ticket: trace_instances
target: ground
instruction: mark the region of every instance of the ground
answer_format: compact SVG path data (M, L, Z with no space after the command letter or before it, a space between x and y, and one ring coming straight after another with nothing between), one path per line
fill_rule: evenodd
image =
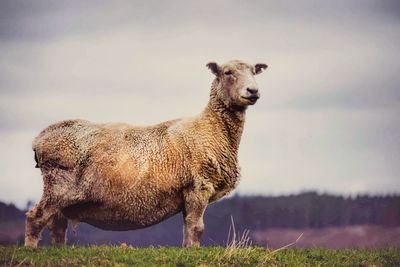
M369 250L351 249L339 250L317 249L283 249L278 251L270 250L260 247L225 248L221 247L186 248L164 247L134 248L123 244L119 246L78 246L44 247L37 249L31 249L18 246L6 246L0 247L0 265L5 266L181 266L269 266L400 266L400 248L395 248Z

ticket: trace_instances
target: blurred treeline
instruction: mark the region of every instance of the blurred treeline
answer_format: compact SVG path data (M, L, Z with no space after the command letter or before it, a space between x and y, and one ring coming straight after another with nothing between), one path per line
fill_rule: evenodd
M232 215L237 223L237 224L249 229L284 228L317 228L331 226L342 226L360 224L369 224L400 225L400 196L375 196L361 195L353 197L346 197L327 194L319 194L315 192L306 192L301 194L293 195L272 197L260 196L243 197L237 196L220 202L209 208L209 213L219 218Z
M350 197L346 197L328 194L319 194L315 192L305 192L299 194L280 196L241 196L237 195L217 202L209 206L205 214L205 222L206 228L203 238L203 244L223 244L227 239L229 228L233 219L237 231L242 231L246 229L253 231L275 228L318 228L334 226L342 226L366 224L389 226L400 226L400 195L375 196L361 195ZM179 246L182 238L182 216L179 214L163 222L148 228L134 231L124 232L103 231L82 223L78 228L77 235L69 234L69 242L81 244L94 243L118 243L123 242L136 245L174 245ZM23 228L24 212L11 205L0 203L0 242L7 243L1 236L3 232L11 232L6 228L15 227L22 227L16 240L22 241L23 235ZM44 241L48 241L48 234L44 234Z

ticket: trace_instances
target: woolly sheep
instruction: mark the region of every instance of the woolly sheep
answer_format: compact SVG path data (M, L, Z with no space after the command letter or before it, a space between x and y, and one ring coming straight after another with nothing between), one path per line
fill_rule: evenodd
M245 113L247 106L255 104L260 95L254 77L268 66L264 64L250 65L241 61L235 60L222 65L213 62L206 64L216 77L212 84L209 102L203 112L196 117L167 121L153 126L137 127L126 124L96 124L83 120L67 120L52 125L42 131L33 141L33 148L36 162L42 173L44 186L42 198L34 208L27 213L25 235L25 246L37 247L43 228L47 225L51 234L53 244L65 244L68 221L84 222L105 230L129 230L142 228L156 224L180 212L183 212L184 226L183 247L200 246L200 238L204 229L203 214L208 204L221 198L231 192L237 185L240 176L237 155L245 119Z

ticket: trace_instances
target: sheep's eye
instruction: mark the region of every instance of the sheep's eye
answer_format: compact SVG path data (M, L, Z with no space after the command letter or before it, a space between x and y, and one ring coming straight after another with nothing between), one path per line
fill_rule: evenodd
M231 75L234 73L230 70L226 71L223 73L226 75Z

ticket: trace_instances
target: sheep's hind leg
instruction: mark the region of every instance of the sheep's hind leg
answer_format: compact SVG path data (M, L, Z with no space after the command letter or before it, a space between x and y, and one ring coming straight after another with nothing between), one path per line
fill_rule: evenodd
M67 240L66 235L68 225L68 221L61 212L57 212L49 221L47 225L47 226L50 231L51 236L53 245L65 245Z
M57 213L57 209L52 205L51 206L46 198L42 198L41 200L33 209L26 213L25 240L25 246L36 248L41 237L41 234L43 229L51 218Z
M183 247L200 247L200 239L202 234L204 230L204 225L203 218L204 212L209 202L210 197L215 190L211 187L207 187L203 185L201 189L189 191L184 193L184 198L185 200L183 213L184 219L184 223L183 236L184 234L183 243Z
M25 235L25 246L33 247L37 247L43 228L47 225L50 230L53 242L58 244L65 243L65 235L68 223L65 217L61 214L61 210L68 205L70 205L78 201L81 196L78 192L74 191L75 181L75 172L61 168L51 168L49 169L42 169L42 173L44 182L44 187L42 199L40 201L32 210L27 213Z

